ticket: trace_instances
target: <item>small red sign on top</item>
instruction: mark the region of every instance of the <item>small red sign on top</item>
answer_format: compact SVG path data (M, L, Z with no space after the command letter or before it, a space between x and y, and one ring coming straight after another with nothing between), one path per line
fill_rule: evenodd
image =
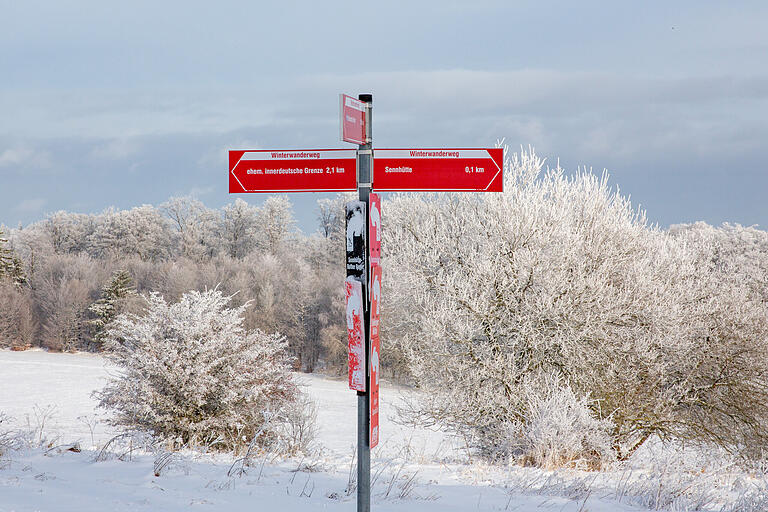
M365 103L342 93L340 96L340 120L341 140L348 142L359 144L366 144L365 129L365 111L366 107Z

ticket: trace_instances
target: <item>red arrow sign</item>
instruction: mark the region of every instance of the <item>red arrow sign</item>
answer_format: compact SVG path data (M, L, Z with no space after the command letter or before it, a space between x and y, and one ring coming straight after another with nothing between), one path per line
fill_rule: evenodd
M353 191L357 189L356 176L356 150L325 149L321 150L229 150L229 193L258 192L297 192L320 191Z
M503 188L503 149L374 149L373 180L373 189L377 191L470 191L501 192Z

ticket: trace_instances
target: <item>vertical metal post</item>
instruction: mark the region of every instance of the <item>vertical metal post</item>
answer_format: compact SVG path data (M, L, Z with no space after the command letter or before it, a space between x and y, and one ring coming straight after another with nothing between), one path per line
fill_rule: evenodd
M359 200L366 204L366 216L365 279L363 283L364 311L364 325L366 380L366 392L357 392L358 398L357 491L357 512L370 512L370 442L369 438L370 406L370 364L370 299L367 278L370 271L370 254L368 229L370 224L368 220L369 198L372 182L372 131L371 127L372 113L372 94L360 94L358 99L366 104L365 121L366 143L359 146L358 155L358 188Z

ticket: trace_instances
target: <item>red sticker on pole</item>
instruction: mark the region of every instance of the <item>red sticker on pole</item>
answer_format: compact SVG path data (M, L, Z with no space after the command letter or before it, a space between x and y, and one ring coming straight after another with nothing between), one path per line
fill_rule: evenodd
M366 370L363 310L363 302L362 283L354 278L347 278L346 283L346 318L348 338L348 376L350 389L362 392L366 391Z
M379 329L380 321L380 306L381 278L382 274L380 265L374 264L371 268L370 276L371 282L370 286L371 300L370 323L370 338L371 342L370 371L370 448L377 446L380 437L379 422L379 385L380 363L380 333Z
M365 115L366 103L344 94L340 94L340 120L341 140L348 142L359 144L366 144L365 129Z
M379 264L381 256L381 201L379 196L374 193L370 193L369 200L369 243L370 252L369 257L370 264Z
M274 192L343 191L353 191L357 189L356 165L356 150L324 149L320 150L229 150L229 193Z
M373 189L377 191L452 191L501 192L503 188L503 148L491 149L374 149L373 172L374 176Z

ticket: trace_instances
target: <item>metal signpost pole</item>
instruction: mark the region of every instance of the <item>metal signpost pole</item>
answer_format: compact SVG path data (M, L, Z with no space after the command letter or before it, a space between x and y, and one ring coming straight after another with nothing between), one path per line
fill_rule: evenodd
M372 146L372 94L359 94L359 101L345 94L340 94L340 122L341 140L359 145L358 150L329 149L311 150L229 150L229 193L320 191L358 191L359 201L348 202L346 214L347 246L346 260L347 278L345 283L350 389L358 391L357 488L357 512L370 512L370 449L380 440L378 380L371 381L372 367L377 377L379 370L379 327L378 306L371 325L372 294L379 300L381 280L380 255L381 204L377 195L373 194L374 210L370 207L374 173L376 177L376 192L403 191L503 192L503 152L502 148L406 149L379 149L374 161ZM371 258L371 230L377 235L373 248L375 256ZM376 353L372 354L372 336ZM372 272L371 262L376 264Z
M370 328L370 299L367 278L369 274L369 245L368 221L366 224L365 269L363 285L365 358L366 392L358 392L358 422L357 457L358 461L357 474L357 512L370 512L370 447L369 432L370 410ZM372 135L371 124L372 94L359 94L359 100L365 103L365 131L366 139L364 144L359 145L358 156L358 188L359 200L365 203L366 216L369 208L369 199L372 183Z

